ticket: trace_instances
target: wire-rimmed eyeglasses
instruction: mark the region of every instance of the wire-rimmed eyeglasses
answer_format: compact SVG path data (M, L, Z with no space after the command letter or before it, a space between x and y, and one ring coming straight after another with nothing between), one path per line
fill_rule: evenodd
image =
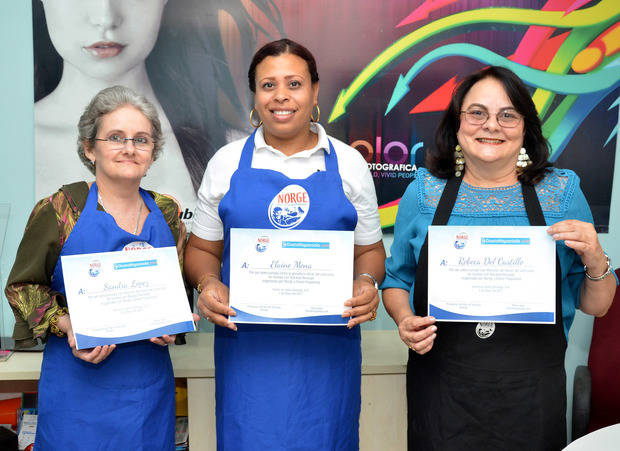
M123 136L119 134L110 134L106 139L99 138L95 138L96 141L102 141L107 142L111 149L115 150L124 148L127 142L128 141L132 141L134 146L137 150L146 151L153 150L154 146L154 140L148 136L139 136L131 138Z
M510 109L500 110L496 115L496 120L499 125L506 128L513 128L519 125L523 118L523 116L514 110ZM464 114L467 122L472 125L482 125L486 123L490 117L490 113L484 109L476 108L472 108L461 112L461 114Z

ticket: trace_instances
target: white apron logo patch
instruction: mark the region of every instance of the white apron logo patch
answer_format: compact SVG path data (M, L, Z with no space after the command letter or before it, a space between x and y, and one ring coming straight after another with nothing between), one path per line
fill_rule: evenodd
M488 338L494 333L495 329L495 323L493 322L481 322L476 325L476 333L478 337L482 339L486 339Z
M279 229L292 229L299 225L305 218L309 209L310 201L307 191L302 187L298 185L289 185L284 188L274 197L269 206L268 212L270 221L273 226Z
M123 251L129 251L142 250L151 249L154 247L147 242L141 241L134 241L124 246Z

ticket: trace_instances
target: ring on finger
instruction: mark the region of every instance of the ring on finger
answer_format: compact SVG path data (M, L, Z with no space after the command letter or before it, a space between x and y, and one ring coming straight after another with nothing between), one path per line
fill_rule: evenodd
M377 311L376 310L372 310L374 311L371 311L371 316L369 320L372 321L374 321L376 319L377 315Z

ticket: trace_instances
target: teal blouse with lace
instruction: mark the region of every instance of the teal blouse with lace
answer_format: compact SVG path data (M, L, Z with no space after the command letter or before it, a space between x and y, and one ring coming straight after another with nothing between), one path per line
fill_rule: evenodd
M391 255L386 262L386 276L381 288L400 288L410 292L410 304L413 310L413 290L417 260L446 181L432 176L425 168L420 168L401 199L396 220ZM529 225L520 183L511 186L495 188L481 188L462 182L448 225L469 225L510 226ZM584 195L579 186L579 178L573 171L565 169L552 169L535 188L548 226L568 218L593 223L592 215ZM565 334L567 335L579 303L579 290L584 277L583 265L579 256L562 242L556 242L561 268L562 284L562 309Z

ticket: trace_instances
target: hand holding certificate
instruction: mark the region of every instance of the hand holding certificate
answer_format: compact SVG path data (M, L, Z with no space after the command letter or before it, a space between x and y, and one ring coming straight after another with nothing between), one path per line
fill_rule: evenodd
M556 267L555 242L547 232L547 226L498 226L492 227L430 226L428 237L429 254L428 271L428 314L433 316L439 321L481 321L555 324L555 273Z
M195 330L179 267L176 247L166 247L137 250L62 256L65 287L77 349L89 348L102 345L134 341Z

